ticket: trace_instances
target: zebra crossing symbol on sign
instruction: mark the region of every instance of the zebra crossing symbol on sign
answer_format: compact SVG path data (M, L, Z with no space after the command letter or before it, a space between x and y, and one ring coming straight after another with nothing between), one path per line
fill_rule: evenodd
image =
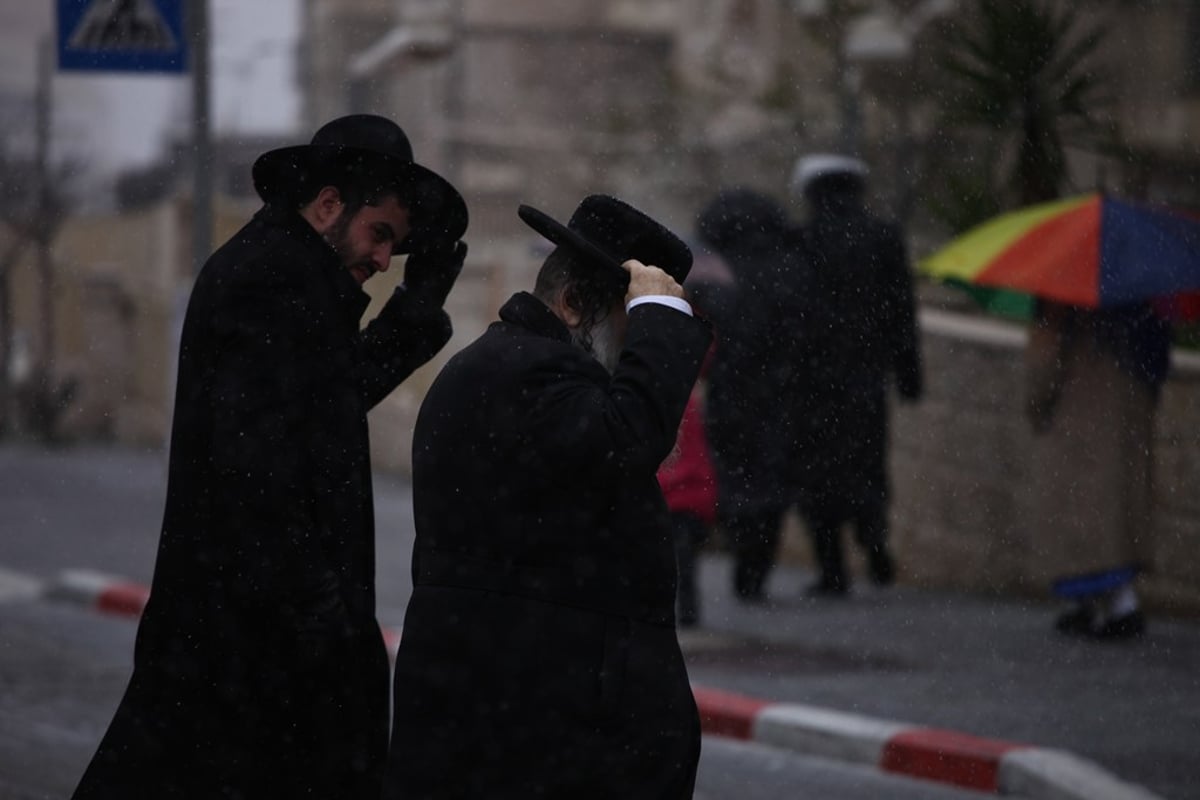
M65 70L183 71L186 66L184 43L182 0L58 0L59 66Z
M177 41L157 10L148 0L94 0L68 42L69 47L86 50L144 50L154 52L169 51L177 47Z

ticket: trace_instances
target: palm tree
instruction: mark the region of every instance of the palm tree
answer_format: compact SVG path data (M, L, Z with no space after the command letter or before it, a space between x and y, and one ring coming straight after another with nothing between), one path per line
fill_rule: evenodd
M1067 147L1103 152L1119 152L1119 136L1103 114L1115 104L1099 59L1106 31L1084 25L1078 4L1058 0L973 0L964 13L944 24L935 57L941 123L933 141L945 165L924 199L931 213L957 234L1008 208L1053 200L1071 185ZM982 306L1002 316L1027 319L1033 306L1031 297L1011 291L962 286Z
M977 0L959 24L947 27L938 62L946 85L939 97L944 113L944 124L952 131L981 133L992 148L982 163L982 180L976 191L988 191L999 208L1013 202L1024 205L1057 198L1069 180L1066 146L1100 150L1116 144L1116 132L1100 114L1113 103L1097 58L1105 35L1103 28L1084 28L1077 5L1045 0Z

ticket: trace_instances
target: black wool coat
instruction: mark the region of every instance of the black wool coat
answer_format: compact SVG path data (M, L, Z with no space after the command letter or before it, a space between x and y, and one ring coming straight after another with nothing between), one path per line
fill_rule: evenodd
M834 521L848 519L864 508L886 503L890 489L887 470L888 418L887 386L893 379L901 397L915 401L922 393L922 371L912 278L902 234L897 226L875 217L859 204L822 206L799 234L809 269L803 294L794 362L803 365L795 404L803 421L792 465L802 510Z
M374 615L374 534L366 412L443 346L451 334L449 317L399 289L365 331L358 324L369 299L321 237L296 213L266 207L207 261L192 291L182 334L165 512L151 594L137 633L133 675L113 721L74 796L78 798L364 798L377 796L387 734L388 659Z
M719 490L718 512L723 520L738 526L736 520L780 513L794 501L786 470L800 425L787 399L794 396L796 383L803 379L802 367L794 362L794 345L800 329L795 299L802 296L803 268L798 262L798 244L790 234L785 210L770 197L749 189L721 191L700 213L699 226L702 239L722 257L732 273L734 286L708 292L698 292L700 306L716 328L717 341L708 375L705 430L711 449Z
M620 363L613 375L569 339L567 329L541 300L520 292L502 307L499 321L447 363L424 400L414 432L414 591L407 611L394 682L393 732L384 796L390 798L690 798L700 749L698 716L674 630L675 562L665 504L654 474L674 445L678 425L711 337L706 323L659 304L632 308Z

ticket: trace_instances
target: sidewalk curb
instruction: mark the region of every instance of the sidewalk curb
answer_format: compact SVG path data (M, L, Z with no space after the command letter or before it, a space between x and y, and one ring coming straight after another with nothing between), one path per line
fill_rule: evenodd
M46 596L52 599L92 608L104 613L136 617L140 616L149 597L148 587L91 570L81 569L69 569L60 573L47 587Z
M149 598L149 587L95 571L83 569L62 570L40 593L50 599L94 609L103 613L131 617L140 617ZM394 661L399 646L400 630L381 627L381 633L390 660Z
M921 727L793 703L777 703L701 686L692 685L704 733L758 743L803 754L871 766L889 772L1027 800L1163 800L1157 794L1121 780L1096 764L1064 751L977 737L952 731ZM44 588L45 597L84 606L108 614L139 617L149 596L148 587L90 570L64 570ZM394 661L400 639L400 629L382 627L381 632L390 660ZM37 591L36 585L20 586L23 592Z
M996 794L1038 800L1161 800L1157 794L1121 780L1095 764L1066 752L999 740L984 739L956 732L915 726L797 704L775 703L694 685L693 691L700 713L703 732L750 741L805 754L872 766L890 772Z
M43 596L46 591L44 582L31 576L0 567L0 602L9 601L31 600Z

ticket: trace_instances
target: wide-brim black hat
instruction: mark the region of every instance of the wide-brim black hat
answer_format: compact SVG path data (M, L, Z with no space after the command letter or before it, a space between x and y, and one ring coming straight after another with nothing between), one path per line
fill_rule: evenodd
M630 258L660 268L682 284L692 265L692 254L686 243L660 223L624 202L608 195L590 195L582 201L565 226L538 209L523 204L519 207L518 214L523 221L554 244L568 248L614 281L614 285L622 289L628 286L629 274L621 265Z
M368 187L371 180L379 180L378 188L395 188L409 209L411 230L392 250L396 254L411 252L433 243L458 241L465 232L468 224L467 207L459 192L446 180L431 170L414 162L412 149L406 134L392 121L376 115L354 114L332 120L317 131L309 144L286 147L267 152L258 158L252 168L253 183L260 197L269 204L297 201L302 193L337 177L365 178Z

